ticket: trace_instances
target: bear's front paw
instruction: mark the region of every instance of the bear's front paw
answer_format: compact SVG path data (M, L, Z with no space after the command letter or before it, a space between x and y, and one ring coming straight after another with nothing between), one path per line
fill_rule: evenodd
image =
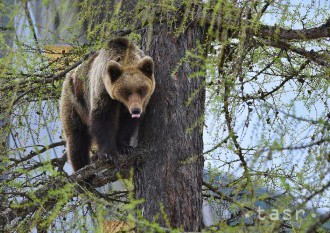
M98 160L98 154L92 154L90 158L92 162L94 162Z
M132 153L134 151L134 147L130 146L125 146L127 147L120 147L119 146L118 151L120 154L124 154L128 155Z
M117 165L118 161L119 154L117 153L119 152L100 152L96 154L98 155L97 156L98 160L107 160L112 164Z

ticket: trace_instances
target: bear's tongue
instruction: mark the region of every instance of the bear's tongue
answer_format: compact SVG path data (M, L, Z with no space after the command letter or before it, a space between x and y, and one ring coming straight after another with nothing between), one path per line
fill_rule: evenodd
M131 117L134 118L140 118L140 114L131 114Z

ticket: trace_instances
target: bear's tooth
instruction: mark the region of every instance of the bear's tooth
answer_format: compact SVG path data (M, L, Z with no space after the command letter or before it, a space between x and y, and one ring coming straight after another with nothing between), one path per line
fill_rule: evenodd
M132 118L139 118L140 116L140 114L132 114L132 116L131 114Z

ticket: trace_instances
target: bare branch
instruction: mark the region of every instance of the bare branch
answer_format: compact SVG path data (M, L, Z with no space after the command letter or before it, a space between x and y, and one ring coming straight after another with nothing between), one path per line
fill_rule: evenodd
M238 202L232 198L219 191L218 189L214 187L210 184L205 181L203 181L203 185L208 189L214 193L218 195L224 200L231 202L229 203L234 203L238 205L239 206L241 206L247 210L252 211L256 213L258 212L254 209L250 207Z
M263 149L257 152L260 153L268 151L276 151L293 150L299 150L309 148L327 142L327 143L330 142L330 139L328 138L324 138L317 141L306 144L300 145L290 146L286 147L274 148L269 148Z
M317 27L310 28L306 29L288 29L277 26L277 25L273 26L257 23L257 25L250 20L248 24L247 34L254 35L260 38L266 39L277 40L279 39L289 41L296 40L305 41L323 38L330 38L330 17L325 23ZM196 12L195 17L195 23L203 23L206 28L212 27L214 31L218 30L221 32L223 27L222 23L237 23L235 19L230 22L226 21L226 22L222 19L223 15L217 15L215 20L212 12L205 14L202 10L198 10L201 12ZM257 17L257 21L271 3L267 2ZM234 32L230 30L229 35L237 35L237 33L232 33ZM240 11L238 8L235 10ZM239 19L236 20L239 21Z
M310 60L306 60L299 68L298 70L293 71L291 75L287 76L281 83L270 91L268 92L263 92L261 93L261 97L257 96L251 96L247 99L259 99L259 98L263 99L268 96L273 94L282 88L286 83L294 78L306 68L306 67L310 62ZM258 75L254 76L257 77L257 76ZM269 64L271 64L270 62Z
M237 136L232 126L232 120L231 115L229 111L229 97L230 87L228 82L227 79L225 84L224 103L224 108L226 123L228 130L230 134L229 135L233 141L237 152L235 153L239 156L239 160L240 159L245 172L246 173L248 172L248 168L247 163L242 152L242 149L239 143L238 144Z
M14 167L18 164L26 161L33 158L33 157L42 153L50 149L52 149L56 147L65 145L65 141L61 141L59 142L53 143L47 146L45 146L41 149L37 151L32 151L27 155L23 157L24 158L18 160L16 159L10 158L11 161L14 161L14 163L7 166L6 168L9 169Z
M12 27L8 27L0 26L0 31L12 31L15 29Z
M288 41L289 40L304 40L302 41L324 38L329 38L330 36L330 17L325 23L318 27L311 28L307 29L286 29L276 26L261 25L259 26L259 30L256 35L262 38L267 39L279 39Z
M313 61L319 65L327 67L330 67L330 62L329 64L330 58L330 57L326 55L325 54L321 55L313 50L308 51L302 48L298 48L286 42L279 40L276 41L274 40L266 41L261 42L267 45L279 48L284 50L291 51L305 57L310 60Z

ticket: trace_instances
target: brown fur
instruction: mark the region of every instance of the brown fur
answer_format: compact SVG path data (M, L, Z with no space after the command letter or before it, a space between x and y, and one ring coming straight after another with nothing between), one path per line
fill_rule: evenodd
M100 158L111 158L115 163L118 156L118 152L122 152L126 153L130 151L130 140L137 129L139 124L139 119L132 119L132 117L138 117L145 112L146 107L155 87L155 81L153 71L153 60L147 56L131 42L125 38L117 38L109 42L108 47L99 51L87 61L68 73L63 85L60 108L61 112L61 119L63 124L64 134L67 141L67 151L68 157L75 171L89 163L89 153L92 142L95 142L99 150L98 154Z

